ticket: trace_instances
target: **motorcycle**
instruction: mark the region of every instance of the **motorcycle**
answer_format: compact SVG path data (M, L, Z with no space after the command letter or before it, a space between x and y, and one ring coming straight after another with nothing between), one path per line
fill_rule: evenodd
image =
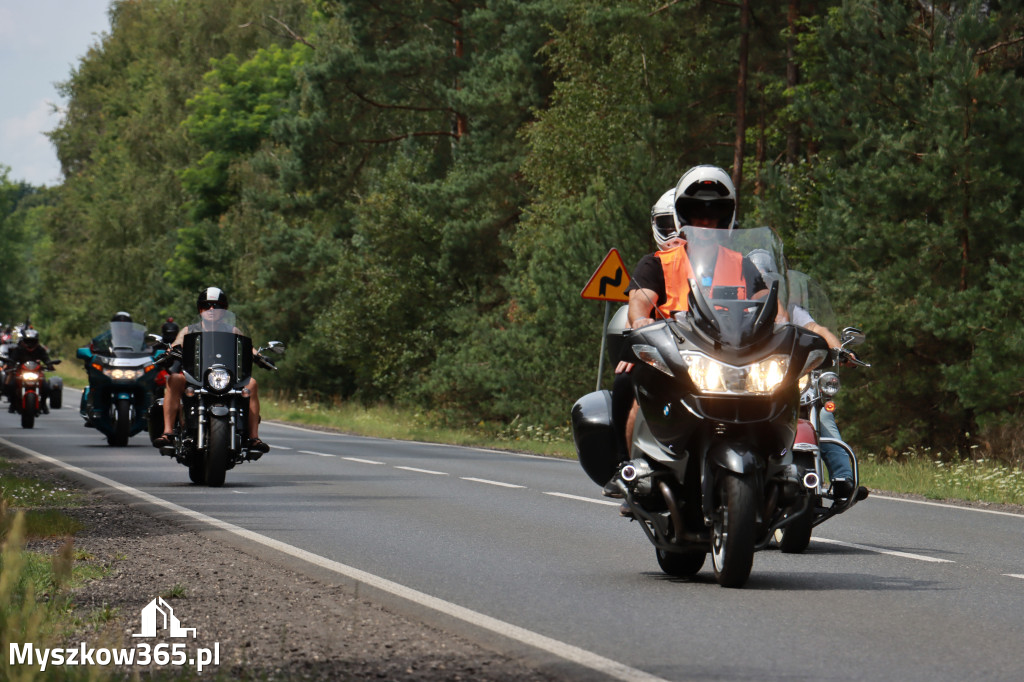
M248 448L249 391L247 387L254 363L268 370L277 370L276 366L262 353L267 350L281 355L286 347L280 342L274 340L254 353L251 339L239 326L239 322L233 312L221 308L201 312L201 317L189 326L180 349L172 348L161 358L160 365L179 363L186 382L181 404L181 419L174 431L173 444L160 449L161 453L188 467L191 482L217 487L224 485L227 470L243 462L259 460L263 453ZM150 436L154 440L160 436L163 428L163 399L152 404L150 415ZM159 346L167 347L157 336L150 336Z
M121 447L127 445L130 437L148 428L148 412L157 389L156 383L159 372L154 360L164 351L155 351L146 344L146 331L144 326L135 322L112 321L106 329L95 337L88 347L77 348L77 358L84 360L89 382L81 397L80 412L87 428L94 428L104 434L111 446Z
M20 414L22 428L30 429L34 427L36 418L43 413L44 406L41 391L42 383L47 380L43 374L47 371L51 371L36 360L29 360L20 363L10 371L15 372L14 384L9 395L14 411ZM61 407L63 385L61 381L55 380L50 382L50 405L55 408ZM61 360L53 360L51 364L55 365L60 364Z
M783 553L801 553L807 548L814 528L836 515L847 511L868 496L868 490L860 486L858 459L850 445L839 439L819 437L820 414L835 411L834 397L838 394L841 384L839 375L831 369L816 369L800 379L800 416L794 447L794 459L802 474L802 478L812 495L811 503L806 511L787 526L776 530L774 539ZM831 329L836 328L835 318L827 298L819 285L802 273L790 271L787 276L790 290L790 300L804 307L816 321ZM842 449L849 460L852 473L851 488L853 493L846 496L839 495L825 480L821 445L832 444ZM831 349L833 367L848 366L871 367L857 357L848 348L864 343L865 335L858 328L848 327L840 332L840 347Z
M590 478L624 500L623 514L636 520L652 544L661 570L673 576L695 576L710 553L717 583L738 588L748 581L755 552L767 548L778 530L790 525L811 507L813 492L794 454L800 396L799 379L830 360L829 344L819 335L789 323L776 323L789 299L787 278L762 276L743 254L764 249L775 262L774 272L785 272L781 244L769 228L722 230L687 227L686 231L689 293L685 309L639 329L623 332L623 360L633 364L631 376L638 407L629 446L630 460L620 464L611 419L611 395L601 390L582 397L572 408L572 427L579 461Z

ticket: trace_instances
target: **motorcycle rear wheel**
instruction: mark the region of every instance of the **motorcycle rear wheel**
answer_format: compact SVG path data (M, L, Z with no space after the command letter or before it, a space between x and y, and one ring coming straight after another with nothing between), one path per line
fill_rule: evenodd
M23 428L29 429L33 428L38 407L38 396L34 393L29 393L24 396L22 413L21 414L21 424Z
M111 446L120 447L126 446L130 437L131 415L131 406L128 398L118 399L112 409L113 424L114 428L113 433L108 436L108 442Z
M205 481L208 486L219 487L224 485L231 446L230 424L225 418L213 418L210 422L210 428L205 457Z
M677 577L691 577L697 574L703 566L706 558L706 552L700 550L680 552L671 552L656 548L656 555L659 565L664 573Z
M742 587L746 582L751 571L755 544L756 498L752 479L724 471L719 473L716 484L717 500L717 517L712 527L712 561L716 580L722 587Z

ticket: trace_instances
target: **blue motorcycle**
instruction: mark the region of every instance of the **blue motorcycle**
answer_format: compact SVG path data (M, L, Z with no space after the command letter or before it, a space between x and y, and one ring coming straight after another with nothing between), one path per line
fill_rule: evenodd
M143 325L133 322L111 321L108 328L94 338L88 347L78 348L76 356L85 361L89 384L82 396L80 411L88 428L95 428L105 435L111 446L126 446L130 437L148 428L147 413L157 390L156 381L160 371L153 360L164 351L155 351L146 344L146 331Z

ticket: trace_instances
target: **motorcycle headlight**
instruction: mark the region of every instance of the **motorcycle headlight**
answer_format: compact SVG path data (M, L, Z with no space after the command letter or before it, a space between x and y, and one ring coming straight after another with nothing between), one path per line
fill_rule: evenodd
M801 376L798 382L798 388L801 393L805 391L810 382L810 374L805 374Z
M231 383L231 375L229 371L225 369L216 368L209 371L207 378L208 383L213 390L218 391L222 391L228 388Z
M134 380L141 374L141 370L131 369L112 368L108 369L104 369L104 374L105 374L112 379L117 380Z
M23 381L29 382L38 381L41 376L36 372L23 372L22 377Z
M818 379L818 387L822 396L826 398L832 398L837 394L840 388L840 378L835 372L823 372Z
M634 344L632 349L637 358L643 362L668 375L674 377L674 374L665 361L656 347L644 344Z
M719 362L703 354L694 352L681 353L687 366L690 379L701 392L715 394L738 395L768 395L780 386L788 370L789 362L788 356L776 355L745 366L735 366Z

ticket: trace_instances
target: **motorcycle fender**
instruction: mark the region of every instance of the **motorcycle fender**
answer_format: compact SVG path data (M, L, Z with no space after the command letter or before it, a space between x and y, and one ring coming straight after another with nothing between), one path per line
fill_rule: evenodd
M214 405L210 407L210 412L213 416L218 417L227 417L229 413L229 408L225 405Z
M757 458L753 452L738 444L728 443L715 443L708 452L708 462L714 466L731 471L740 475L753 474L757 471Z
M614 429L612 425L611 394L607 389L590 393L577 400L571 411L571 418L574 442L580 464L589 477L598 485L604 486L618 470L619 458L616 452Z

